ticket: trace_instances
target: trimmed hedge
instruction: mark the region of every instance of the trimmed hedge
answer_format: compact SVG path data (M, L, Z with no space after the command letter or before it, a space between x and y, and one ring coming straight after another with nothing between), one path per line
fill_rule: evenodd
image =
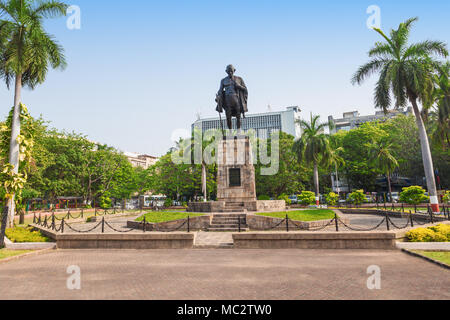
M427 228L420 228L410 231L405 235L409 242L450 242L450 225L439 224L441 225Z
M10 229L6 229L6 237L10 240L15 243L35 243L50 242L50 239L49 239L41 234L41 232L37 231L33 231L32 227L23 228L25 227L17 227Z

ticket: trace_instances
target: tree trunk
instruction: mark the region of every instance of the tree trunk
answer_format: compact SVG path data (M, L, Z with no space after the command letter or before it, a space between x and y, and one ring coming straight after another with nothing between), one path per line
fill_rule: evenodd
M204 162L202 162L202 190L204 198L204 202L207 202L207 177L206 166Z
M320 193L319 180L318 165L316 161L314 163L314 181L316 197L316 205L319 206L320 204Z
M9 163L14 166L14 172L16 175L19 171L19 144L17 139L20 134L20 102L21 98L22 78L21 74L16 76L15 87L14 108L12 121L10 148ZM16 210L15 203L15 195L13 195L9 201L8 207L9 207L8 221L8 225L13 228L15 211Z
M390 199L392 203L394 202L393 199L392 191L391 180L390 173L388 170L387 175L388 187L388 191L390 195Z
M437 193L435 176L433 162L431 153L430 148L429 141L425 126L420 112L417 103L417 99L413 98L410 98L416 118L416 121L418 126L421 144L423 162L424 166L426 179L427 183L428 192L433 212L439 212L439 202Z

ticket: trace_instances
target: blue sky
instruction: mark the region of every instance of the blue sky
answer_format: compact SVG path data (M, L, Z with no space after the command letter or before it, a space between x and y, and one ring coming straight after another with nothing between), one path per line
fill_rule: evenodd
M162 155L172 146L172 132L182 129L189 130L198 112L204 117L215 116L214 96L225 73L225 66L231 63L236 66L238 75L243 77L250 91L249 108L251 113L264 112L271 106L273 110L283 110L286 106L299 105L307 117L311 111L325 119L330 115L340 117L344 111L358 110L363 114L373 114L373 79L360 87L351 85L350 80L357 67L368 60L367 51L380 36L366 27L368 5L377 5L381 8L382 28L388 30L410 17L419 16L419 21L413 31L412 41L436 39L450 43L449 0L345 1L282 1L166 1L132 0L127 1L79 0L67 3L81 7L81 30L68 30L65 18L46 23L48 32L52 33L65 48L68 66L65 71L51 71L46 82L33 91L24 91L22 100L29 108L33 116L41 115L55 127L86 134L90 139L111 145L125 151ZM2 85L0 89L0 116L4 119L13 101L13 92Z

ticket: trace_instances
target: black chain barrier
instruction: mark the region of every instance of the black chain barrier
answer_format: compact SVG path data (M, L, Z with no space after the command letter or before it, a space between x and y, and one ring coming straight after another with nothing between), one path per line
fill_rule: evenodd
M401 227L400 227L392 221L390 217L388 217L388 219L391 225L395 227L394 228L398 229L400 230L405 229L410 226L410 220L408 220L405 226Z
M162 232L164 233L175 232L181 230L187 223L188 225L188 220L186 220L186 221L176 228L172 229L156 230L154 231L158 232Z
M342 219L338 218L339 222L347 228L352 231L363 232L367 232L376 230L381 227L385 222L386 224L386 218L382 218L384 219L376 226L372 228L365 229L352 227L346 224Z
M294 221L290 219L288 220L290 221L292 225L296 226L299 230L310 231L316 232L317 231L321 231L329 227L335 223L336 219L335 217L334 219L330 220L327 224L319 227L314 228L310 228L300 225L299 225Z
M136 231L136 229L132 228L133 229L121 230L117 229L110 224L106 221L105 220L105 225L112 229L114 231L120 233L128 233L134 231Z
M88 230L78 230L74 228L69 224L66 223L65 226L66 226L71 230L77 233L89 233L95 230L105 222L102 221L96 225L92 228Z
M261 231L270 231L275 229L284 224L286 224L287 219L282 220L280 223L279 223L274 226L264 229L259 230Z

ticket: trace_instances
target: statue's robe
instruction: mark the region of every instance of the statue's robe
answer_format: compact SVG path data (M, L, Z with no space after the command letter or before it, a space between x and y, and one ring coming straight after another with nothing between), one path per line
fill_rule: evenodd
M236 83L245 88L244 90L237 88L235 89L238 93L240 112L243 116L245 119L245 113L249 112L248 111L247 100L248 102L248 91L246 86L242 78L235 75L234 79ZM219 92L216 99L217 105L216 111L220 113L221 113L225 110L226 111L228 110L228 106L226 105L225 92L223 89L224 87L223 82L228 78L224 78L221 83L221 86L222 92ZM236 117L239 115L237 114L232 114L232 116Z

